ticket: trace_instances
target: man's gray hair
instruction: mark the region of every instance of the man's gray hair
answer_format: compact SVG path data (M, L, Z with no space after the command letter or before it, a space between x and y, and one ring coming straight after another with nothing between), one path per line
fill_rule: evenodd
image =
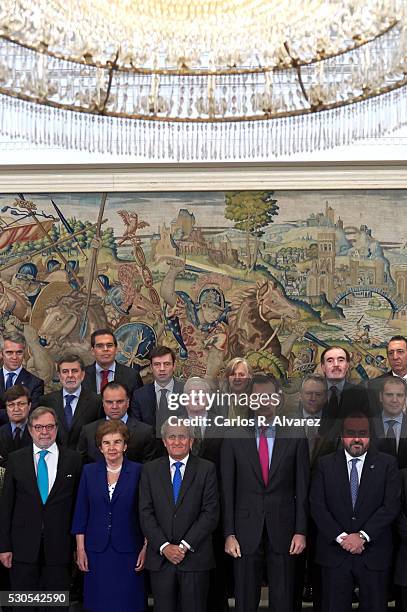
M209 382L205 379L197 376L194 376L187 379L184 386L183 392L188 393L193 390L202 390L207 392L211 392L211 386Z
M165 439L169 428L176 426L185 427L189 439L194 439L194 428L190 426L188 418L182 417L177 417L177 423L178 424L174 425L173 420L174 422L174 417L171 417L172 421L172 424L170 424L168 419L162 423L161 430L160 429L162 439Z
M55 423L58 427L58 420L57 415L54 409L50 407L43 406L39 406L31 412L28 419L28 426L31 427L33 426L33 422L37 420L42 416L46 414L50 414L54 417L55 421Z
M24 335L19 332L6 332L1 336L0 337L0 349L2 352L4 348L4 344L6 340L14 343L23 345L25 349L27 345L26 339L25 339Z

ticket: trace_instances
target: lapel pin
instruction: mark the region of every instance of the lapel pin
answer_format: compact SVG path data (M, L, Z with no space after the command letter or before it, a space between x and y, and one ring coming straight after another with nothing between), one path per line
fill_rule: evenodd
M66 476L67 478L71 478L72 476L72 474L67 474Z
M375 467L374 463L373 465L372 463L370 466L370 469L374 469Z

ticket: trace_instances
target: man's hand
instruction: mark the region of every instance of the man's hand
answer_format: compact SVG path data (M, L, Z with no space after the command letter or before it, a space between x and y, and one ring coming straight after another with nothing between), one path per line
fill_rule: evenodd
M289 552L290 555L297 555L302 553L306 546L306 538L304 535L300 534L294 534L294 535L291 541Z
M7 568L11 568L12 564L12 552L2 552L4 553L0 553L0 562Z
M182 562L185 556L185 549L181 549L178 545L169 544L162 549L162 553L172 564L176 565Z
M231 556L235 558L241 557L241 553L240 546L238 541L234 535L231 535L226 538L225 545L225 552Z
M352 533L344 537L340 545L345 550L353 554L361 554L364 549L364 540L360 537L359 533Z

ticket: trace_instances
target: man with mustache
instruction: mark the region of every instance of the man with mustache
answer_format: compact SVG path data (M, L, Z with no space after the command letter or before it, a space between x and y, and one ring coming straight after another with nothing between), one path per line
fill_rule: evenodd
M356 408L365 414L369 416L369 406L368 397L365 389L361 386L353 385L347 381L347 377L350 366L350 354L345 348L338 346L333 346L325 349L321 355L321 368L327 382L328 401L326 407L323 411L321 420L320 435L328 435L329 439L338 439L340 435L340 420Z
M316 550L316 562L322 566L322 609L326 612L350 612L352 608L352 595L355 585L359 586L359 609L363 612L384 612L387 608L387 588L392 559L392 526L400 511L400 478L396 459L388 454L378 452L370 444L369 420L362 412L345 417L341 436L343 448L320 458L312 480L310 500L312 515L318 530Z

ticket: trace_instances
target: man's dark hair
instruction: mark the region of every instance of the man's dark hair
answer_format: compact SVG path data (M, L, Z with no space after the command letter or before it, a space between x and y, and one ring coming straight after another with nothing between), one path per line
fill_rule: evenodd
M364 419L368 422L369 428L369 434L370 432L370 420L368 414L362 411L357 412L357 411L351 412L353 411L349 411L349 413L343 416L342 423L341 431L343 435L345 421L351 419Z
M77 362L79 363L80 367L80 368L83 372L85 368L85 365L83 359L79 355L71 353L72 354L67 354L62 356L57 362L57 369L59 373L62 362L63 363L67 363L71 364Z
M107 384L106 385L103 389L101 393L102 399L103 399L105 391L108 390L112 390L124 389L126 393L127 398L130 399L130 393L128 388L125 384L117 382L112 381Z
M91 347L94 348L96 343L96 337L102 335L111 335L113 339L113 341L116 347L118 346L117 340L115 336L114 335L113 330L109 328L102 328L95 330L91 335Z
M395 341L400 341L405 343L407 349L407 338L402 335L396 335L392 337L389 339L386 349L388 353L388 349L390 342Z
M170 354L174 365L176 360L176 355L172 348L162 345L157 345L150 351L149 356L150 363L151 363L153 358L160 357L162 357L168 354Z
M346 360L349 364L350 360L350 354L347 349L341 346L333 345L335 346L330 346L324 349L324 350L321 355L321 364L325 363L324 362L325 356L330 350L334 349L338 349L343 350L346 356Z
M4 395L4 399L5 403L14 401L22 397L26 397L29 402L31 402L31 398L29 390L25 386L21 384L16 384L5 391Z
M269 374L261 373L254 373L254 374L251 380L251 389L255 384L264 385L269 384L273 384L277 393L282 392L282 386L279 380L273 376Z

